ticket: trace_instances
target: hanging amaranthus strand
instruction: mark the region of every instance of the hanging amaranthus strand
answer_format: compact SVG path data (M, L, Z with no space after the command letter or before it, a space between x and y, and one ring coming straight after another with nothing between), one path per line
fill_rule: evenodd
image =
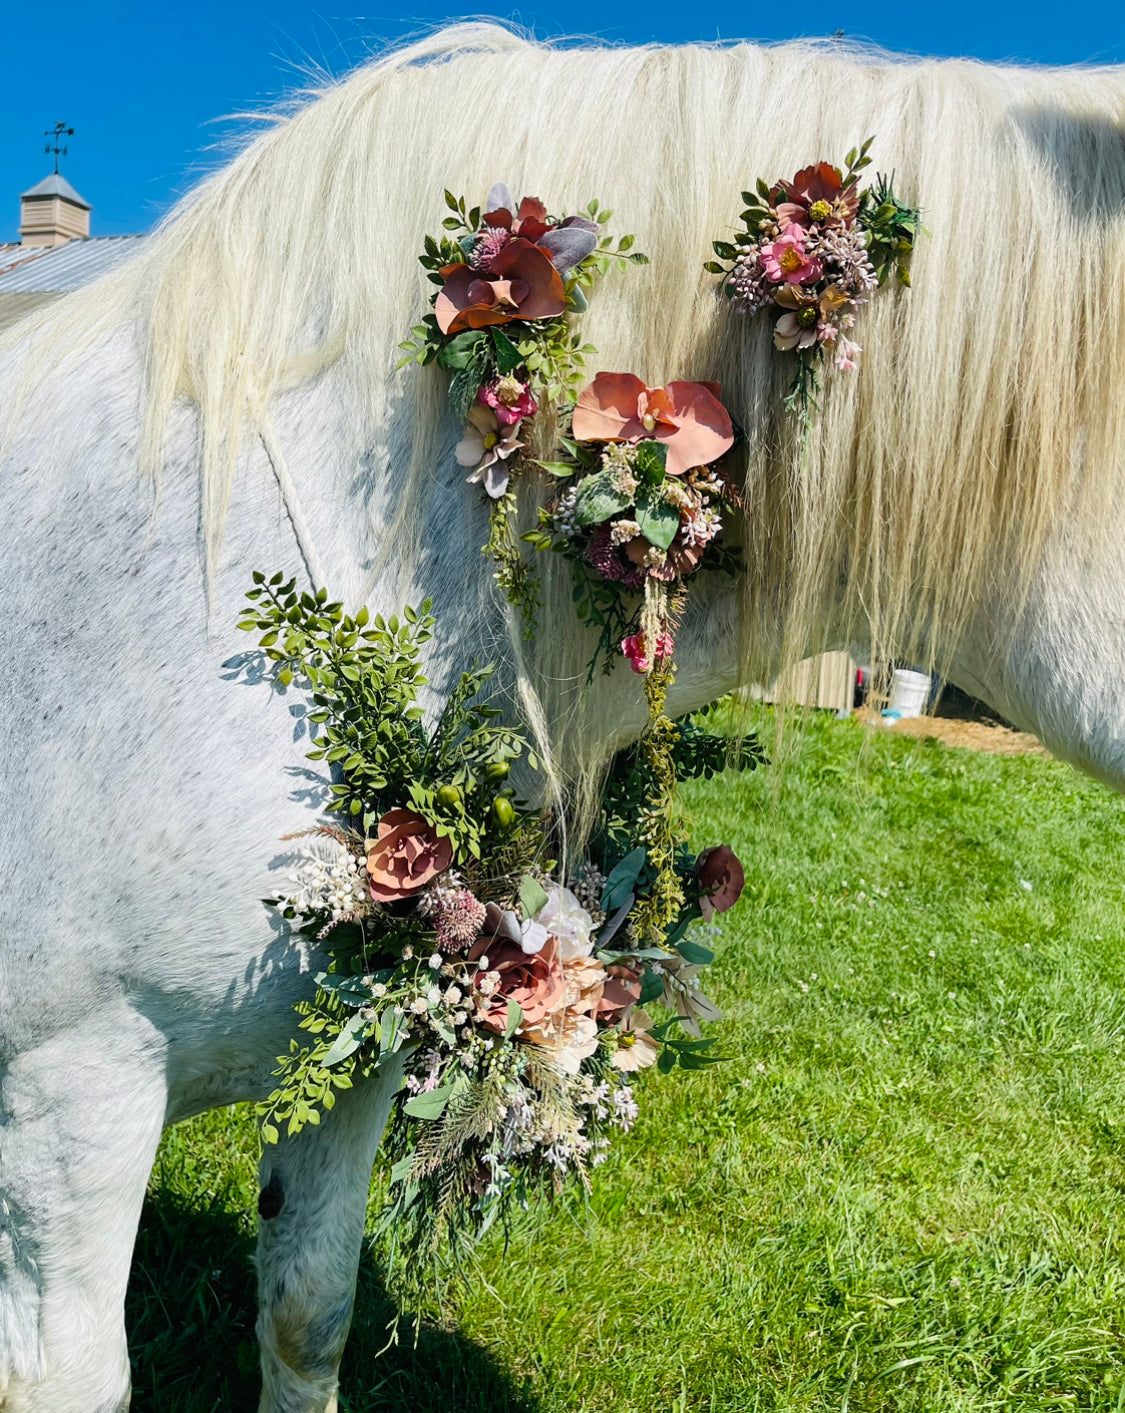
M674 679L672 667L653 667L644 679L650 721L640 743L640 752L654 783L638 822L638 837L644 843L654 876L648 895L638 902L635 912L635 929L645 945L662 945L682 912L685 904L683 882L676 868L677 851L687 840L679 798L673 749L678 738L677 729L665 711L667 692Z

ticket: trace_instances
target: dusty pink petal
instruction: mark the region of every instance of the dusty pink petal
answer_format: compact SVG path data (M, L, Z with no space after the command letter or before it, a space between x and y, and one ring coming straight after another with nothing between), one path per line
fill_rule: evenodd
M649 391L641 379L630 373L599 373L580 395L573 414L572 431L577 440L591 441L638 440L646 435L637 413L640 398Z
M448 867L452 860L452 848L448 839L440 838L424 818L407 809L394 809L383 815L378 824L378 837L368 850L367 867L371 896L381 902L389 902L410 896Z
M671 475L681 475L693 467L713 462L733 445L734 437L729 414L712 391L701 383L687 382L674 382L667 385L665 391L671 403L671 417L677 425L669 430L659 424L653 436L667 445L666 472Z

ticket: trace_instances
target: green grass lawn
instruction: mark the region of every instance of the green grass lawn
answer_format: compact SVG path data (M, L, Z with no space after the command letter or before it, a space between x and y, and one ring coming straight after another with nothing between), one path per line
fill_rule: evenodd
M597 1172L591 1205L542 1213L480 1254L480 1279L443 1326L378 1358L390 1311L370 1256L363 1259L356 1319L342 1377L342 1410L410 1409L412 1413L743 1413L747 1410L823 1413L965 1413L996 1409L1125 1410L1125 880L1125 802L1052 760L983 756L883 733L867 739L856 724L814 717L789 765L691 785L699 846L729 840L746 863L746 894L721 927L714 993L729 1015L720 1042L730 1061L706 1073L641 1077L642 1119ZM200 1413L257 1406L253 1292L254 1128L243 1110L212 1113L165 1135L142 1223L128 1307L139 1413ZM758 721L768 747L774 722L766 711Z

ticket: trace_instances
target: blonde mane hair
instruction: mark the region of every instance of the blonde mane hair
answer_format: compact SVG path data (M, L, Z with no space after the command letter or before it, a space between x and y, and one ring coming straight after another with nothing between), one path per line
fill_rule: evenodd
M424 233L439 228L445 187L477 200L496 179L572 212L597 195L653 262L603 283L582 323L604 369L632 369L653 385L675 378L719 378L727 404L746 431L742 674L749 681L769 670L758 644L781 637L791 658L818 647L827 603L840 605L839 624L866 623L883 652L929 656L964 623L999 553L1030 575L1059 516L1104 516L1121 468L1125 417L1125 74L1114 68L1048 70L900 58L828 44L647 47L547 46L491 24L457 25L366 65L287 113L178 207L133 267L42 318L89 324L135 317L146 355L144 466L159 477L166 420L179 397L198 406L204 531L210 561L217 557L239 446L260 430L278 396L326 372L338 380L345 434L357 453L376 444L392 407L409 430L389 447L400 485L398 538L415 525L434 457L451 432L438 370L393 372L398 342L424 310L428 287L415 259ZM882 290L860 316L861 372L826 378L822 407L804 449L779 404L791 367L772 350L768 318L736 318L702 269L712 238L732 235L744 187L844 153L871 133L878 170L894 173L897 194L924 211L912 291ZM573 709L590 639L575 628L541 635L523 674L544 699L539 724L569 780L589 783L598 768ZM549 622L571 623L565 565L546 575Z

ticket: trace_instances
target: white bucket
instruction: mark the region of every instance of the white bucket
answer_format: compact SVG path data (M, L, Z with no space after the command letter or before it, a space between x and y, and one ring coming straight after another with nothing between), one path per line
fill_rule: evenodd
M891 698L888 709L902 718L920 717L927 704L931 689L931 679L929 675L903 669L895 669L892 676Z

